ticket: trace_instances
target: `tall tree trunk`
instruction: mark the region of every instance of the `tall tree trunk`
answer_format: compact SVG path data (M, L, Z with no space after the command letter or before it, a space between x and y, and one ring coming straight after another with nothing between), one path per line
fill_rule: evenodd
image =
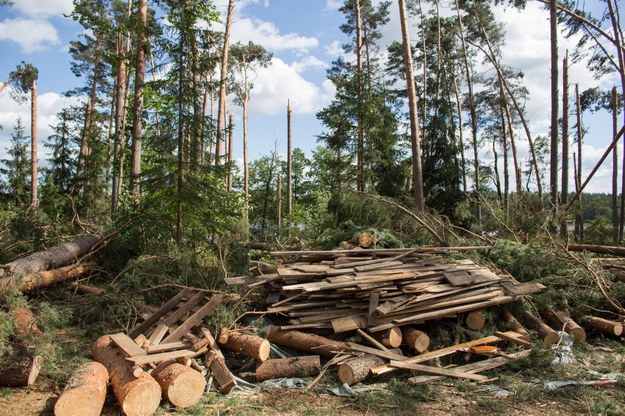
M469 103L469 108L471 120L471 126L474 169L474 189L476 194L480 194L480 182L477 133L478 129L476 109L471 72L464 34L464 29L457 0L455 0L455 5L458 23L462 49L462 56L466 74ZM481 220L481 207L478 198L477 200L477 219L479 223Z
M229 0L228 5L226 22L224 36L224 42L221 65L220 90L217 115L216 140L215 165L220 165L221 149L221 145L223 134L222 130L225 122L227 72L229 45L230 34L234 4L234 0Z
M292 208L292 114L291 110L290 99L287 104L287 190L286 213L288 216L291 212Z
M558 103L559 99L558 94L558 31L558 26L556 10L556 0L550 0L550 28L551 50L551 108L550 147L550 197L553 219L557 219L558 195L558 120L559 112ZM555 225L551 227L554 229Z
M140 184L142 149L142 140L143 136L142 129L143 97L143 92L145 77L145 57L146 39L145 32L147 28L147 0L138 0L138 16L141 23L137 36L137 46L135 76L134 101L133 110L134 115L133 120L132 135L131 178L130 189L132 199L136 201L140 194Z
M522 192L521 181L522 183L521 174L521 170L519 166L516 145L514 135L514 130L512 122L512 119L506 95L504 91L504 85L505 81L500 77L498 77L500 86L500 92L502 99L503 108L509 136L510 140L510 148L512 153L513 159L513 165L515 181L515 187L517 196Z
M614 146L612 153L612 185L611 208L613 232L613 239L614 245L618 243L619 216L618 211L618 146ZM614 87L611 92L612 102L612 119L613 139L618 132L618 98L616 88Z
M38 174L38 150L37 127L37 92L36 79L34 79L31 88L31 196L30 209L36 209L38 205L38 182L37 178Z
M183 30L180 39L179 68L178 91L178 117L177 148L178 152L177 159L177 210L176 233L176 241L179 245L182 241L183 225L183 206L184 162L184 133L185 121L184 112L185 108L184 101L184 92L185 78L184 61L186 42L186 35ZM186 5L184 0L181 7Z
M358 171L357 186L358 191L364 192L364 145L363 108L364 104L363 95L363 75L362 52L361 16L361 9L360 0L355 0L356 48L357 70L357 86L358 90L357 95L357 166Z
M125 115L124 107L125 107L126 66L124 54L123 34L118 32L117 39L117 54L119 61L116 79L116 91L115 96L116 100L115 111L115 135L113 165L113 176L111 200L111 213L113 217L117 214L118 202L122 186L123 166L123 155L125 147L124 121Z
M233 158L233 130L234 126L233 119L233 115L231 114L229 115L228 130L228 139L227 160L227 164L231 165ZM232 190L233 178L232 168L230 166L228 170L227 186L227 190L230 191Z
M406 77L408 95L410 118L410 125L412 150L413 178L413 185L415 204L417 210L423 212L425 208L421 159L421 148L416 95L416 91L413 73L413 64L409 34L407 25L405 0L398 0L400 16L400 21L402 33L403 50L403 54Z
M561 179L562 183L561 198L562 207L568 205L568 188L569 166L569 136L568 132L569 128L569 100L568 77L568 49L563 60L563 72L562 111L562 170ZM567 223L563 218L560 228L560 234L564 240L568 237Z
M279 173L277 180L277 190L276 188L277 196L277 229L276 236L279 241L281 235L282 217L282 177Z
M463 189L463 193L466 194L467 192L466 163L464 151L463 129L462 110L462 105L459 92L458 84L456 75L454 77L454 91L458 116L458 131L459 143L461 159L461 169Z
M506 221L508 220L509 214L509 201L510 197L509 192L509 162L508 139L504 107L505 105L503 101L504 97L502 97L499 108L501 124L501 142L503 157L503 207L505 214Z
M576 113L577 121L577 161L576 184L576 193L579 192L582 181L582 152L583 136L582 115L579 91L579 84L575 84ZM577 229L576 234L579 241L583 240L584 233L583 220L583 211L582 198L581 194L578 198L577 210L575 220Z
M242 105L243 119L243 147L244 181L244 191L245 205L246 213L249 205L249 166L248 155L247 116L247 106L249 94L248 93L247 69L245 66L244 85L244 97Z
M200 99L200 86L201 82L200 77L199 58L200 60L198 45L195 37L191 37L192 49L192 66L193 70L192 77L192 86L193 120L191 129L190 127L192 151L190 157L191 164L194 170L199 171L202 161L202 151L204 139L202 133L202 128L203 110L202 103Z

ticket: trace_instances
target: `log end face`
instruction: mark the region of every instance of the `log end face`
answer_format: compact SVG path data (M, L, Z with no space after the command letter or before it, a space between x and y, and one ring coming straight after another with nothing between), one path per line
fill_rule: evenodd
M171 404L177 407L184 408L192 406L200 400L206 387L206 381L202 374L194 370L190 369L190 371L186 371L178 376L170 385L167 394L167 398Z
M343 363L339 365L338 372L338 376L341 382L350 385L354 384L354 379L355 379L353 370L352 369L348 364L344 363Z
M258 359L263 362L265 361L269 358L271 346L270 342L267 340L263 340L263 341L260 345L258 351Z
M156 412L160 404L161 398L161 387L152 377L146 374L146 375L139 378L143 382L135 384L131 390L123 397L123 400L120 404L125 415L130 416L141 416L150 415Z

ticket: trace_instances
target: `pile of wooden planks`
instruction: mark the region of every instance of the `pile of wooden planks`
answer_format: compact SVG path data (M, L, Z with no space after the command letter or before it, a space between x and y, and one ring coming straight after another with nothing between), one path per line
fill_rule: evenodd
M538 283L514 284L507 278L469 260L447 261L440 254L461 248L431 248L324 251L306 252L276 252L271 254L278 256L298 256L297 260L278 267L276 273L258 276L229 278L225 281L230 285L245 285L249 287L267 285L270 289L267 301L269 312L288 316L288 324L280 326L282 330L298 329L331 330L336 334L361 329L384 338L397 333L400 327L448 317L514 301L521 296L538 292L545 287Z

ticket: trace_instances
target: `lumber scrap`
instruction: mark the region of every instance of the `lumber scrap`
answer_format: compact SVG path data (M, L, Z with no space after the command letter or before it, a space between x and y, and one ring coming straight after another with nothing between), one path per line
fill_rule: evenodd
M313 354L317 354L326 357L331 358L342 351L348 349L347 343L333 340L317 335L294 330L283 330L276 326L269 326L266 338L273 343Z
M160 404L161 396L161 389L159 385L152 376L145 372L138 377L133 374L133 365L125 359L125 354L116 346L107 334L97 339L91 346L91 351L95 359L107 368L114 393L123 412L129 416L133 416L148 415L154 413Z
M269 359L259 364L256 369L255 375L257 383L270 379L286 377L310 377L318 375L321 369L319 354L311 356L304 356L290 357L278 359Z
M227 394L237 386L237 382L225 363L224 357L219 355L215 350L209 350L204 361L205 366L210 369L212 374L215 378L219 387L220 393Z
M508 325L509 329L519 334L523 340L528 341L530 340L529 333L527 330L509 310L503 310L503 316L504 320Z
M153 370L152 375L160 386L164 397L173 405L177 407L184 408L189 407L197 403L201 398L207 383L203 375L199 372L191 368L174 361L163 361Z
M143 365L148 364L159 363L163 361L172 360L184 357L190 357L194 356L197 352L191 350L185 349L172 351L159 353L150 354L141 356L126 357L127 360L135 365Z
M188 297L192 292L188 289L184 289L173 297L160 308L146 319L145 321L135 327L128 335L132 338L134 338L140 334L144 333L147 330L161 318L166 314L172 310L184 297Z
M403 369L420 372L428 374L465 379L482 382L488 380L488 377L474 374L452 369L448 369L412 363L408 363L401 361L396 361L392 360L389 365L395 368Z
M148 352L135 343L130 337L123 333L117 333L109 335L112 341L129 357L140 356L147 355Z
M220 295L214 295L209 301L177 328L161 342L165 343L179 340L186 333L192 328L200 324L205 317L212 313L218 304L222 302L224 296Z
M62 393L54 406L54 412L55 416L72 416L80 414L86 416L100 416L105 401L109 376L107 369L100 363L92 361L81 366L72 373Z

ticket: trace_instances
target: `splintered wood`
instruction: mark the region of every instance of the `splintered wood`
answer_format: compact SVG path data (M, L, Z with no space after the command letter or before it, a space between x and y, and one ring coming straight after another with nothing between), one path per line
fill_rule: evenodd
M288 325L281 326L282 330L298 329L331 330L338 333L363 329L374 335L400 327L448 317L514 301L520 296L537 292L543 289L542 285L535 283L515 285L506 278L476 264L470 260L446 261L439 254L464 248L422 248L418 249L389 249L300 252L274 252L275 256L298 255L299 259L295 262L278 267L276 274L227 279L227 284L252 286L267 285L270 289L267 311L288 316Z

